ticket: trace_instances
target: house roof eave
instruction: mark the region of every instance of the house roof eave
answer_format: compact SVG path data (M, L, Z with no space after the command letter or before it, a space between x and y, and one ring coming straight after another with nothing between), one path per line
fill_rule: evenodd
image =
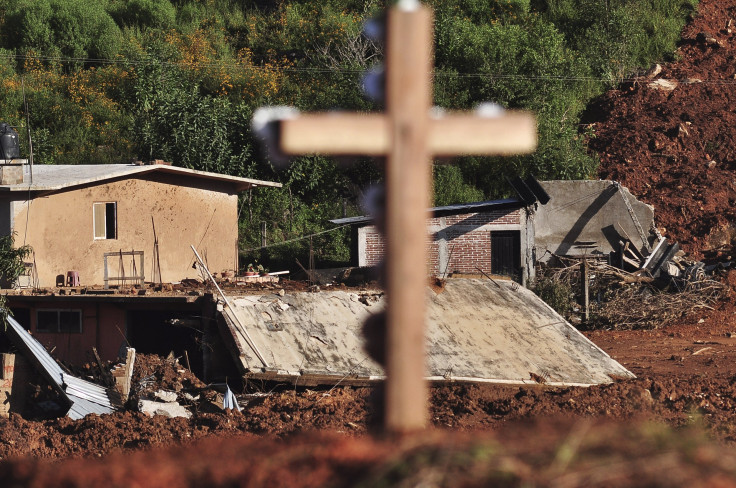
M514 198L496 200L435 207L428 209L428 217L440 217L465 213L480 212L491 210L499 210L523 208L527 205L519 199ZM367 215L368 216L360 216L329 220L329 222L338 225L355 225L359 226L370 225L373 221L375 217Z
M187 175L198 178L232 184L236 192L242 191L256 187L282 187L280 183L263 180L239 177L160 164L150 165L136 165L132 164L124 165L114 164L116 165L53 165L35 166L34 182L26 182L10 185L0 185L0 192L53 192L73 187L98 183L113 179L156 172L172 174Z

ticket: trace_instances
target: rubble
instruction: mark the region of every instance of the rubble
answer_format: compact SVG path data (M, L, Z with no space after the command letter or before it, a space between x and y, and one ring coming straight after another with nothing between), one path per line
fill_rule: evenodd
M557 256L559 266L543 268L538 273L541 279L546 279L558 285L562 284L570 290L579 290L571 300L580 304L567 312L567 318L575 323L581 323L581 316L588 316L583 320L585 328L602 328L618 330L639 329L657 329L662 328L687 315L705 309L711 309L730 292L728 285L721 282L717 276L706 275L706 268L702 263L689 260L679 251L665 266L654 267L660 271L653 277L652 266L642 266L631 272L595 259L583 260L589 278L586 283L581 282L581 261L573 258ZM655 262L654 255L667 256L666 252L656 251L668 246L660 243L645 262ZM586 305L583 301L583 288L586 284L591 301ZM712 267L711 273L721 272L717 267Z
M154 393L154 397L162 402L169 403L176 402L178 397L177 393L172 391L159 390Z
M192 414L189 410L182 406L177 402L161 402L141 399L138 403L138 408L140 412L147 414L151 416L156 415L161 415L169 418L182 417L187 419L191 418Z

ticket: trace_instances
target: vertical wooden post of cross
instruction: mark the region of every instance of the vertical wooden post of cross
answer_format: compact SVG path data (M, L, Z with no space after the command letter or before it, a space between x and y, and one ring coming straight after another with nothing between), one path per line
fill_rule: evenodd
M386 53L386 106L390 146L386 163L385 176L386 210L385 216L386 242L387 341L386 366L386 425L391 430L414 430L424 427L428 417L425 354L425 334L424 327L427 273L427 211L431 202L431 157L428 144L431 101L432 40L432 17L429 8L412 10L395 9L388 17Z
M273 109L263 118L279 122L275 135L263 130L264 135L278 143L278 150L286 156L308 154L386 156L385 180L386 190L386 282L387 300L386 429L397 433L414 431L425 427L428 416L424 333L427 269L427 210L431 201L431 165L433 156L455 156L463 154L506 155L532 151L536 145L536 125L532 115L518 112L505 112L497 107L474 114L431 115L432 85L432 14L430 9L413 0L401 0L388 12L386 43L386 112L365 114L331 113L301 115L293 109ZM254 126L265 127L266 125L254 120Z

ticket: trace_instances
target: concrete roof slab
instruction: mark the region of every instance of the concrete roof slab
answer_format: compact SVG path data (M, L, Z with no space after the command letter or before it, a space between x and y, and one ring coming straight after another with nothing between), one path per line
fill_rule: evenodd
M428 288L427 349L427 378L434 380L461 380L521 384L537 382L532 378L543 378L549 385L588 385L612 382L612 377L634 377L631 373L611 358L529 290L509 281L461 280L448 280L443 291L438 294ZM225 309L223 314L240 351L239 361L245 374L253 377L276 378L312 377L327 380L370 381L382 378L384 373L380 366L367 357L362 347L361 327L367 317L384 309L384 298L381 292L359 293L331 290L331 292L241 297L231 297L232 310ZM259 360L245 336L250 338L269 364L265 368Z

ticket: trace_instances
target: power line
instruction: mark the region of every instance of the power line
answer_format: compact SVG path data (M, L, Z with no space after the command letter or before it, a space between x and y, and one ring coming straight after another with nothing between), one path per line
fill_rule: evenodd
M258 250L266 249L302 240L308 239L312 237L324 234L333 232L349 226L351 224L345 224L334 228L303 236L288 240L275 243L265 246L261 246L242 250L242 252L250 252Z
M14 54L2 54L0 58L18 60L32 60L63 63L75 62L89 64L123 65L130 66L147 66L158 65L175 67L220 68L234 68L251 71L290 73L303 73L324 74L333 73L358 75L364 73L366 69L350 69L335 67L279 67L247 65L234 62L179 62L148 59L136 60L125 58L112 59L106 58L92 58L32 55ZM450 72L439 70L434 70L434 78L452 78L533 81L566 82L607 82L615 81L605 77L548 75L544 74L532 75L501 73L462 72ZM681 78L666 78L681 83L716 85L736 85L736 79L699 79L695 82L692 78L685 77ZM619 79L617 82L631 82L640 81L645 78L634 76Z

